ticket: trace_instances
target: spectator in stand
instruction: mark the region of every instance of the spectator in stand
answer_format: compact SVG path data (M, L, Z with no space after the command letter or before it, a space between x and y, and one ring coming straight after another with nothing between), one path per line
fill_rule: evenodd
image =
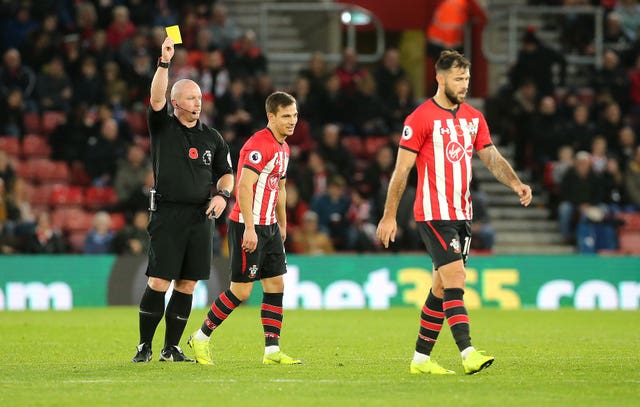
M127 202L134 193L136 191L142 188L147 174L151 169L151 165L147 159L145 152L140 146L133 144L129 146L126 159L119 164L116 173L114 183L114 188L119 201L122 202Z
M106 32L107 40L110 47L115 52L123 42L134 35L136 31L136 28L129 18L129 10L125 5L120 5L113 8L112 15L113 19Z
M334 123L343 125L346 119L353 110L350 98L341 90L340 83L340 77L335 74L328 77L323 91L317 97L317 103L314 103L322 113L320 123ZM350 128L344 130L348 133L354 134L356 129Z
M555 101L551 96L546 96L541 99L538 112L531 119L530 124L528 142L533 150L535 162L534 167L535 175L539 176L546 163L554 159L560 146L568 143L565 132L566 124L557 113L557 106Z
M147 254L149 247L149 235L147 229L149 218L148 211L140 210L134 213L132 222L126 225L120 230L117 233L113 241L113 248L114 252L120 255L136 255Z
M335 249L331 240L328 234L319 229L318 224L318 214L310 210L309 210L304 213L301 228L293 235L292 250L296 254L318 255L331 254L335 252Z
M9 89L17 88L21 90L28 111L33 111L37 110L37 106L35 98L36 76L32 69L29 66L22 64L20 52L14 48L10 48L3 54L3 64L0 68L0 95L6 95Z
M349 223L349 227L346 246L348 250L353 250L357 252L372 252L376 250L378 246L376 235L376 226L372 221L373 218L371 202L363 197L357 189L351 189L350 192L351 203L347 215L347 220Z
M11 231L7 230L6 224L0 221L0 255L7 255L12 254L19 253L19 249L20 243L16 237Z
M92 124L89 118L90 113L85 105L76 105L72 107L67 120L59 124L49 136L49 143L52 149L51 159L65 161L70 164L77 162L84 162L89 136L93 133Z
M558 218L560 230L565 243L575 243L575 226L578 219L592 207L597 207L604 203L604 198L601 184L598 177L594 173L591 168L591 157L589 153L585 151L581 151L576 154L573 168L568 170L562 180L560 190L560 203L558 209Z
M102 72L107 63L115 61L115 52L109 45L107 41L107 33L103 30L96 30L93 35L90 43L85 52L90 55L96 60L96 64Z
M620 15L622 27L625 33L632 41L636 41L638 38L638 31L640 28L640 5L637 0L618 0L613 10Z
M605 138L601 136L596 136L592 141L590 150L591 156L592 171L598 175L602 174L607 168L607 163L609 160L607 148L607 142Z
M495 231L491 224L488 209L490 200L488 194L480 189L478 183L477 178L473 177L470 184L470 188L473 198L473 215L471 228L472 232L471 248L475 250L492 251L495 239Z
M0 149L0 180L4 181L4 185L11 189L15 181L16 177L16 173L9 160L9 157L5 151Z
M267 60L260 49L257 44L255 31L248 30L232 43L229 47L225 49L225 59L230 71L239 76L244 77L254 77L261 73L267 73Z
M329 235L336 249L341 250L347 249L350 226L347 217L349 209L351 205L351 200L347 193L345 179L339 175L335 175L328 180L326 193L314 197L310 204L310 209L318 214L319 228Z
M143 0L130 0L127 1L129 12L131 22L137 27L144 26L152 26L154 18L156 6L154 3L160 3L158 2L151 2Z
M4 23L3 36L3 44L8 48L21 48L28 34L37 28L37 22L31 17L29 4L22 4L11 10L15 13Z
M597 129L595 123L590 120L589 113L589 106L582 104L578 104L573 111L572 120L567 123L565 131L565 144L573 146L574 151L586 150L590 148L591 142L597 133Z
M598 122L597 125L598 134L604 136L607 142L607 145L611 147L614 151L618 148L618 135L620 131L625 124L623 116L619 104L615 102L611 102L604 107L601 118Z
M401 78L395 82L394 90L390 99L382 100L387 102L387 125L389 129L402 129L405 118L419 106L418 102L414 97L410 81L406 78Z
M22 178L16 178L16 179L9 195L10 199L19 211L19 222L24 223L33 223L35 220L35 216L29 199L27 182Z
M144 178L144 183L130 195L126 201L121 203L124 212L128 214L137 212L138 211L145 211L149 209L150 190L155 187L153 171L149 169Z
M0 223L11 223L12 228L16 222L20 221L20 211L9 195L8 190L9 188L0 177Z
M96 8L92 2L80 2L76 8L76 28L78 33L79 33L81 45L84 48L88 47L96 30L97 16Z
M83 254L105 254L112 253L112 243L115 235L113 231L110 230L111 226L111 219L108 213L103 211L98 211L93 218L93 227L88 232L85 238L83 249Z
M9 135L20 139L25 134L24 121L25 105L22 92L19 88L14 88L9 90L5 98L0 99L0 134L5 135Z
M315 150L311 150L308 155L306 164L294 178L295 182L298 187L301 199L307 202L311 202L314 197L324 194L327 189L327 183L329 178L334 175L334 172L328 168L321 154Z
M355 169L355 159L349 150L341 143L340 134L340 126L330 123L324 126L322 137L316 148L316 149L322 157L324 162L330 167L332 172L339 174L346 180L353 180Z
M69 34L64 37L64 42L62 48L63 58L67 75L71 78L77 78L81 73L81 67L82 59L86 56L90 56L97 60L98 60L94 54L85 49L81 49L80 40L79 36L76 34ZM100 56L101 60L106 61L105 56ZM98 65L101 67L104 65Z
M629 105L629 92L630 86L629 77L625 67L621 63L618 53L611 49L609 49L604 52L602 59L602 67L594 72L591 83L592 88L597 92L608 91L620 106L623 112L627 112Z
M622 17L616 12L613 11L606 14L604 25L603 42L605 47L613 49L619 52L623 52L630 49L633 45L634 41L622 28Z
M105 101L104 90L104 85L97 69L96 62L91 56L87 56L82 60L81 73L79 77L74 78L73 89L73 101L75 105L80 104L92 108L99 105Z
M56 56L51 60L43 70L38 77L36 91L38 98L40 108L44 111L50 110L57 111L62 111L66 113L70 110L71 102L73 95L73 89L71 81L66 73L62 58Z
M299 193L297 186L292 182L288 182L286 186L286 206L287 228L287 236L293 236L298 232L302 225L303 221L303 216L308 209L308 203L301 199ZM287 239L284 246L288 249L292 248L293 239Z
M510 77L512 88L518 88L525 80L529 79L533 80L535 84L540 96L544 96L553 95L556 86L553 80L553 72L554 66L559 66L560 69L559 86L563 86L566 74L566 60L562 54L548 47L541 42L535 33L535 28L529 28L523 37L522 42L522 46L519 52L515 65L511 68Z
M266 73L259 73L255 78L253 89L253 91L250 95L251 103L249 112L253 118L261 117L262 113L264 110L264 102L269 95L274 92L273 82L271 77Z
M574 159L573 157L574 151L573 147L569 145L563 145L558 150L557 156L556 160L549 163L550 169L546 168L545 170L550 172L545 172L544 185L547 191L549 197L547 206L552 212L552 216L555 217L557 213L557 210L560 198L560 187L563 177L569 169L573 167Z
M355 125L358 134L363 137L385 135L390 131L387 125L389 120L388 111L383 100L376 94L376 83L371 75L367 74L360 78L357 84L357 90L354 94L353 102L355 106L354 108L355 116L354 114Z
M58 26L58 17L54 14L48 14L44 16L39 28L29 33L26 40L25 45L21 48L23 51L23 58L26 64L36 71L40 71L45 63L51 60L55 55L59 54L63 41L62 32Z
M303 68L299 71L298 76L306 78L309 80L310 93L314 94L318 94L324 91L326 81L330 75L325 62L324 55L322 52L317 51L312 53L309 61L307 67Z
M621 170L618 160L614 157L608 157L604 171L600 175L603 191L604 203L608 205L607 212L610 215L622 210L633 209L627 207L624 186L624 175Z
M620 164L620 168L624 171L627 167L628 163L633 160L635 153L636 145L636 134L634 129L630 126L625 126L620 129L618 141L619 141L617 149L611 149L612 153L617 157Z
M629 162L625 172L625 190L628 203L634 207L636 211L640 211L640 146L636 146L635 155L632 161Z
M377 88L377 93L380 99L387 101L393 98L396 92L396 83L401 79L406 79L406 73L400 63L400 55L398 50L394 48L391 48L386 50L379 65L375 71L373 76L374 76Z
M104 67L104 89L106 102L114 106L128 106L129 98L129 87L120 74L120 68L115 61L109 61Z
M28 254L62 254L67 252L67 244L59 230L53 228L51 224L49 212L43 211L36 216L36 226L34 232L26 236L21 251Z
M146 105L146 93L150 86L153 75L152 64L151 58L148 51L144 49L139 49L133 58L133 62L130 68L124 75L126 79L130 101L133 109L137 109Z
M241 29L232 21L228 18L228 11L226 6L217 2L213 7L212 12L211 21L207 26L208 30L211 32L213 45L220 49L224 49L228 47L243 34L242 33Z
M137 30L135 34L131 37L122 42L116 52L117 61L124 71L128 71L132 69L134 59L140 52L144 53L148 53L149 51L148 43L149 31L147 27L142 27Z
M219 99L215 103L218 113L215 124L217 128L231 128L241 140L250 135L253 128L253 119L249 112L251 108L251 100L249 95L246 90L244 81L241 78L237 77L232 80L228 91Z
M111 118L103 121L100 127L100 135L89 137L85 160L85 167L92 180L93 186L100 186L111 185L117 169L117 164L120 159L124 157L124 146L118 136L118 126L116 120Z
M365 170L359 191L367 198L374 198L382 191L387 191L389 182L395 165L395 157L392 148L388 145L382 145L375 154L375 160L369 164Z
M357 84L362 77L369 73L358 64L356 51L352 48L348 47L343 50L342 56L342 60L338 66L336 67L334 73L340 78L340 90L347 95L353 95L357 89Z
M635 59L633 65L628 74L630 110L630 114L638 118L640 115L640 54Z
M201 86L203 94L210 94L214 96L214 99L219 99L228 91L230 84L230 75L228 70L225 65L223 52L219 49L213 48L208 50L203 61L204 65L201 74Z

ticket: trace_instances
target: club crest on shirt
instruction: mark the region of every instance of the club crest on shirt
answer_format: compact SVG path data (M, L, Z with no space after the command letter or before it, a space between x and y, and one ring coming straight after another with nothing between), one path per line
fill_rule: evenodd
M472 141L474 141L477 134L478 127L476 123L472 122L468 123L467 124L467 130L472 139Z
M260 163L262 159L262 155L259 151L255 150L250 152L248 158L251 163L256 164Z
M460 253L461 251L461 247L459 241L455 238L453 238L450 243L450 245L455 253Z
M210 166L212 162L212 154L210 150L205 150L205 151L202 158L203 158L203 161L206 166Z
M448 144L446 148L446 155L449 161L453 163L459 162L463 157L465 153L465 149L461 144L456 141L451 140Z
M411 127L407 125L405 125L402 132L402 137L404 140L408 140L412 137L413 133L413 131Z
M256 276L258 269L257 265L253 264L249 269L249 278L254 279Z

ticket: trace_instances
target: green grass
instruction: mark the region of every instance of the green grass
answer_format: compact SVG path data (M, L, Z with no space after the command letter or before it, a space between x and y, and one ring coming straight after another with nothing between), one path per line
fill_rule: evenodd
M239 308L213 336L215 366L156 362L163 341L164 325L159 326L154 345L154 361L147 364L130 364L137 340L137 308L80 309L69 312L0 312L0 406L52 405L83 406L183 405L188 406L426 406L636 406L640 395L639 321L638 312L592 312L565 310L556 312L483 310L471 311L472 337L477 347L496 357L496 362L487 370L473 376L464 376L457 350L448 329L444 329L432 356L444 366L456 370L457 375L444 377L409 375L408 370L418 326L418 311L413 309L394 309L387 311L287 311L281 344L284 351L303 360L305 364L297 366L262 366L261 359L263 342L258 308ZM194 310L183 339L200 325L206 311Z

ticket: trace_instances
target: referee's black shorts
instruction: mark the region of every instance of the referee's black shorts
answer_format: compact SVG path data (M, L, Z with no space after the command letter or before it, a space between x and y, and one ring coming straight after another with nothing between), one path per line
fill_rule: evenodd
M228 240L231 263L231 281L243 283L250 282L264 278L269 278L278 276L286 273L286 257L283 243L278 224L266 225L255 225L257 237L257 246L254 252L248 253L242 249L242 242L244 231L244 224L229 220L228 236Z
M151 213L148 229L150 237L149 262L146 274L151 277L155 277L170 280L192 280L196 281L209 279L212 255L213 221L208 219L205 213L206 207L202 205L167 203L159 202L156 211Z
M461 259L465 265L467 260L471 241L471 226L472 222L468 220L457 221L441 220L433 220L424 222L417 222L417 227L420 235L432 260L435 270L442 266Z

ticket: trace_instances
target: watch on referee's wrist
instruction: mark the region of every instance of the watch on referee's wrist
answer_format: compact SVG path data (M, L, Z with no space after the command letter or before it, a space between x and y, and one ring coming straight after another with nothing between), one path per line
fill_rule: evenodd
M169 68L170 62L166 62L162 61L162 57L159 57L157 61L157 67L162 68Z
M231 196L230 191L229 191L225 189L222 189L218 191L216 195L221 196L224 198L227 204Z

